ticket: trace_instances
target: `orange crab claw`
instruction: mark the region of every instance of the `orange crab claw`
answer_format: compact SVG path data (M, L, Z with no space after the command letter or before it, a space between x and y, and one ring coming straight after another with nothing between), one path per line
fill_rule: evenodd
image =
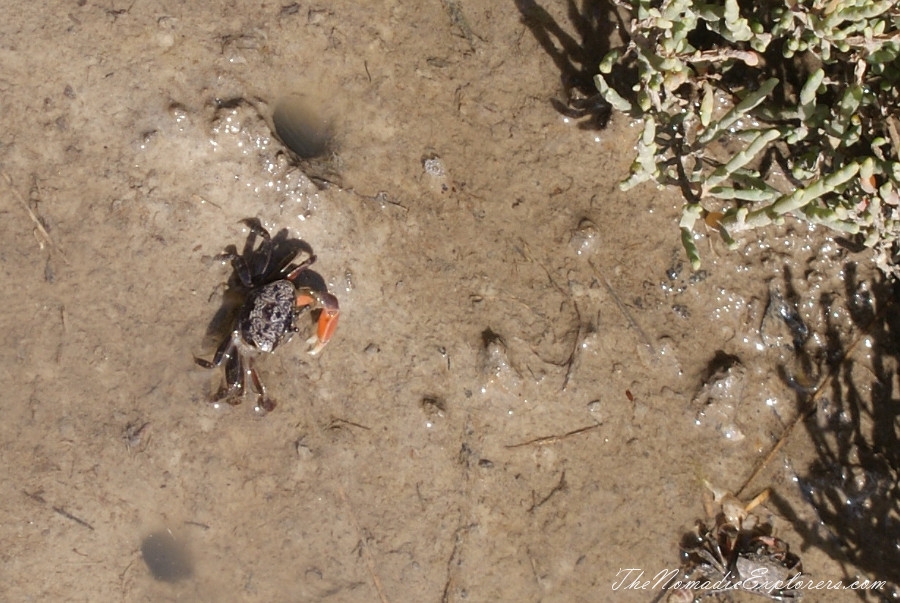
M330 340L336 329L340 312L338 301L335 296L327 292L316 291L308 288L302 288L297 291L296 304L299 308L307 306L312 310L321 309L317 325L317 334L309 339L309 343L315 346L308 352L312 355L318 354Z

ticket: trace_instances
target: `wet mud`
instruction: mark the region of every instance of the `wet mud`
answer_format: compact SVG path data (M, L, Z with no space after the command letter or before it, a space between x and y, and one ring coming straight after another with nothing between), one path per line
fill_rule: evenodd
M600 5L475 2L179 3L100 4L88 1L27 6L6 2L0 33L0 220L0 334L2 338L0 570L7 600L169 601L651 601L660 590L613 589L622 568L640 568L648 577L680 565L679 543L704 514L705 482L749 500L767 487L773 495L757 510L816 578L897 580L897 320L892 289L854 246L790 223L751 235L730 251L714 235L699 241L705 265L692 273L679 243L679 192L643 187L622 193L636 133L626 117L605 111L583 82L599 50L586 44L589 34L616 30ZM222 332L210 330L234 273L217 255L247 239L247 217L316 249L316 271L341 304L337 334L319 356L309 356L300 335L255 364L278 407L262 416L249 398L237 406L209 404L224 376L195 365L194 356L211 358ZM859 592L806 593L807 600L859 601Z

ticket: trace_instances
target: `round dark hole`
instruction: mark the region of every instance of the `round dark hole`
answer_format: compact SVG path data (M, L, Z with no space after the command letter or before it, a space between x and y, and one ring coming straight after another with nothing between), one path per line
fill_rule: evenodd
M329 146L331 135L329 123L315 110L305 98L299 95L293 94L285 97L277 102L273 115L273 121L276 134L286 146L302 158L311 159L325 154Z
M141 543L141 553L151 573L156 580L167 582L175 582L190 577L193 571L192 564L184 544L176 540L169 531L162 530L148 535Z

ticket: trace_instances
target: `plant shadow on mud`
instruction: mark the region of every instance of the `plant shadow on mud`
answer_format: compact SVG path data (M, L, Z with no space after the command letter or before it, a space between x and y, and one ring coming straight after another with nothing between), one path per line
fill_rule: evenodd
M833 301L828 293L819 300L825 319L824 379L814 391L798 389L797 408L806 409L803 424L815 448L815 457L805 469L793 467L802 496L815 511L816 521L802 520L798 512L782 497L773 496L771 503L793 525L804 541L801 548L818 547L838 562L851 564L864 575L856 576L852 567L842 579L845 586L857 579L887 580L890 584L879 592L880 597L897 596L900 579L900 485L900 443L898 439L900 404L895 388L900 355L900 310L894 302L900 294L900 287L887 279L869 284L859 281L853 264L844 267L846 303L855 331L850 341L842 340L841 329L831 320ZM869 352L865 363L858 361L865 351Z
M769 503L792 524L803 540L800 550L817 547L847 567L847 575L841 578L846 586L856 580L851 565L863 574L858 579L889 581L888 587L876 592L884 599L900 596L900 487L897 482L900 477L900 395L895 392L900 356L900 310L893 301L900 296L900 286L886 278L870 285L860 281L853 265L844 266L845 297L855 332L849 339L828 311L839 297L826 292L818 301L825 317L824 350L801 350L809 334L794 342L797 365L805 374L798 377L782 366L780 375L797 393L796 407L801 410L801 421L815 448L815 459L805 468L793 467L803 498L815 510L815 521L804 520L788 500L773 493ZM550 100L559 113L580 120L579 128L600 129L606 126L612 109L598 93L593 82L617 25L623 26L612 2L601 0L566 1L570 33L534 0L514 0L523 22L559 69L565 101ZM870 353L865 369L850 356L863 339ZM787 298L797 298L790 271L785 269L785 289ZM818 386L807 387L802 384L816 380L814 373L827 375Z
M779 376L796 394L797 417L784 428L776 444L763 457L737 494L781 460L797 484L803 503L767 488L746 505L729 492L712 490L717 505L704 504L712 524L699 520L695 530L684 535L681 542L683 580L747 579L755 570L764 570L771 579L786 582L794 572L803 572L800 558L793 553L818 548L842 566L844 576L800 575L801 584L826 580L848 586L857 581L861 601L870 593L881 600L897 600L900 577L898 558L900 535L900 441L900 403L893 386L900 364L900 310L893 301L900 295L900 286L891 280L859 281L855 263L843 266L844 294L825 291L815 299L814 327L808 327L798 311L799 292L790 267L784 266L780 284L770 283L768 337L763 335L764 318L760 328L761 341L781 358L775 362ZM751 509L764 502L792 526L803 542L788 543L776 537L772 525L750 515ZM786 447L802 424L814 449L802 461L792 459ZM667 600L731 599L728 590L693 597L698 593L685 589L669 593ZM804 592L789 589L770 593L757 588L751 592L777 600L793 600ZM710 364L732 366L739 359L719 352Z
M580 41L567 32L547 11L533 0L514 0L525 24L559 69L565 102L552 98L551 103L557 111L566 116L580 120L579 127L585 129L601 129L606 126L611 115L611 107L599 93L594 83L594 78L599 72L599 64L609 49L609 41L617 20L610 17L615 14L610 2L603 0L583 0L580 8L571 0L566 1L568 18Z

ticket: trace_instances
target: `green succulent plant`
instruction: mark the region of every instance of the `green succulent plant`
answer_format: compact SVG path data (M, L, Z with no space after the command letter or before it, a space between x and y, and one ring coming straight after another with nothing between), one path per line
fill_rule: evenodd
M875 251L876 263L886 272L900 276L900 4L894 0L729 0L706 2L687 0L616 0L627 39L604 57L594 83L612 107L644 122L630 176L620 184L626 189L647 181L681 187L685 200L681 221L682 242L695 269L701 261L695 241L700 223L718 231L729 245L735 245L734 234L792 217L854 235Z

